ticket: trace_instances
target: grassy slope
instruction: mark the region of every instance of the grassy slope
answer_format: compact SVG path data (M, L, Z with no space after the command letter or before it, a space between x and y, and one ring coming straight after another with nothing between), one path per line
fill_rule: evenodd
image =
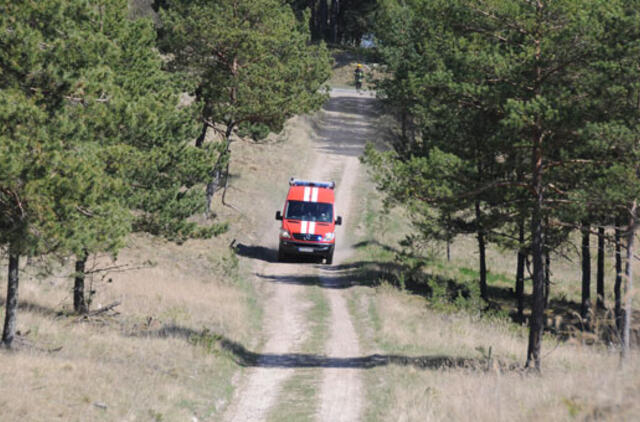
M568 420L588 418L611 420L633 420L640 409L640 365L636 355L629 365L621 370L617 353L604 346L586 346L575 339L561 342L546 334L543 346L543 376L531 375L522 370L527 344L527 329L514 324L506 317L486 317L477 312L435 308L424 298L385 284L376 284L369 273L361 285L352 289L350 301L351 311L357 324L364 355L376 353L385 356L388 364L366 370L367 404L365 420L396 421L401 420ZM402 214L380 216L377 196L370 185L366 200L360 201L362 220L359 231L361 245L353 262L393 262L398 240L405 229ZM441 271L455 274L474 264L468 262L473 246L458 243L453 250L461 259L448 264L437 262L426 271ZM500 259L496 252L492 259Z
M83 320L69 314L72 298L71 264L55 268L53 275L38 275L39 264L23 265L18 320L19 335L14 352L0 351L0 406L3 420L169 420L214 419L227 405L242 368L235 363L233 355L218 346L220 337L238 342L251 351L259 347L261 320L261 293L253 282L253 260L236 256L228 247L233 240L246 246L256 245L263 231L272 229L275 238L277 229L273 214L281 207L289 176L306 164L299 151L309 147L311 129L306 118L291 119L282 134L259 144L242 140L234 141L231 168L233 179L227 198L234 208L215 205L218 219L231 222L231 230L219 238L176 245L146 236L134 236L118 258L117 264L143 268L121 272L113 271L105 277L97 276L92 282L96 292L92 309L118 300L117 315L110 313ZM103 257L95 265L111 265Z

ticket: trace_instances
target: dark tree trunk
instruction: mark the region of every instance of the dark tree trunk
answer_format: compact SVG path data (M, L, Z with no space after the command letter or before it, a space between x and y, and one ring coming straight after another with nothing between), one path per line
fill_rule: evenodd
M527 356L526 367L534 366L537 371L541 371L541 347L544 319L544 271L543 254L544 250L543 233L543 204L544 200L543 179L543 141L544 137L540 122L537 119L534 134L532 138L532 171L531 186L534 193L531 215L531 251L533 266L532 283L533 287L532 296L532 308L530 322L530 329ZM535 69L537 80L534 94L538 94L542 78L541 53L540 39L535 39L536 49L535 54L536 64ZM539 13L542 9L539 2L537 8Z
M450 215L447 214L446 219L447 234L446 235L446 252L447 262L450 262L451 258L451 239L452 241L451 232L451 220Z
M80 314L84 314L88 312L87 302L85 296L85 268L88 257L88 251L84 250L82 255L78 256L75 265L74 290L74 311Z
M486 254L486 243L485 234L481 220L481 215L480 204L477 200L475 204L476 216L477 235L479 254L479 262L480 284L480 290L481 296L484 300L488 300L487 283Z
M340 9L340 0L332 0L331 7L331 40L334 44L338 44L338 24Z
M202 147L204 141L206 137L206 134L208 129L208 125L207 123L203 123L203 126L200 134L196 140L195 146L199 148Z
M16 331L16 317L18 298L19 276L19 255L12 252L9 253L8 273L8 282L5 312L5 318L2 339L2 344L7 347L11 347Z
M211 174L212 180L207 184L206 191L207 199L206 214L208 217L211 211L211 206L214 194L220 188L220 182L223 177L226 179L224 189L222 201L224 202L226 191L228 185L229 155L231 139L235 123L228 123L225 135L226 143L224 152L221 154L216 163ZM223 170L222 166L223 158L227 160Z
M530 321L530 330L526 366L531 367L533 363L536 370L541 371L541 343L543 331L544 317L544 285L543 238L542 234L543 230L542 209L543 198L542 185L542 179L541 156L537 155L535 162L537 163L534 175L534 184L537 193L537 197L532 210L532 226L531 250L533 265L533 273L532 278L533 290L532 311Z
M225 153L227 161L223 175L224 179L224 184L221 202L226 205L225 199L228 187L229 180L230 156L229 158L231 139L233 129L235 125L233 122L232 124L228 125L226 133L225 132L226 142Z
M517 257L516 282L515 290L517 306L517 321L521 323L524 322L524 275L526 255L524 241L525 231L524 221L519 221L519 247Z
M550 263L551 263L549 250L545 248L544 257L544 275L545 273L544 280L545 278L544 287L544 305L546 309L548 307L550 292L550 284L551 286L550 277Z
M225 168L224 175L224 184L221 201L223 205L227 205L226 199L226 195L228 188L229 181L230 175L230 161L228 160Z
M581 311L581 316L587 327L590 325L591 303L590 295L591 271L590 240L590 226L588 222L583 222L581 227L582 241L581 249L582 279Z
M605 229L603 225L598 228L598 240L597 263L597 299L596 308L599 310L605 310L605 297L604 274L605 245Z
M621 239L620 222L618 221L615 228L615 266L616 274L614 288L615 312L616 326L621 337L622 334L621 330L622 328L622 314L621 295L622 273Z
M328 40L329 30L328 26L329 12L328 7L327 0L320 0L318 13L319 23L319 30L321 34L321 39Z
M318 27L317 4L317 0L309 0L309 7L311 12L310 21L310 28L311 36L313 41L317 41L321 39L319 35Z
M624 360L629 356L630 340L630 328L632 311L633 267L634 243L637 226L637 201L634 200L630 215L626 236L626 242L627 248L625 270L625 276L624 293L625 303L623 317L622 342L622 348L621 355Z

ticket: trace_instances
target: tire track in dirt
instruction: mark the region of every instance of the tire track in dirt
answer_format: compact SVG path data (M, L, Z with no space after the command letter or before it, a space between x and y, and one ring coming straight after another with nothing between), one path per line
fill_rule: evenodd
M304 317L311 304L304 299L305 290L311 288L296 279L320 276L331 309L329 325L330 333L323 350L318 350L314 356L323 368L317 415L321 421L354 421L360 418L363 399L362 383L358 368L339 367L330 362L346 362L359 356L358 340L347 306L346 291L338 283L347 282L330 268L312 265L262 262L255 269L271 280L280 280L269 285L270 297L266 300L264 317L266 342L254 367L249 370L244 384L237 392L234 400L225 416L227 421L253 421L266 420L270 410L276 405L284 383L309 356L295 354L308 336L308 324ZM337 179L336 213L343 216L346 226L350 220L349 204L355 195L360 168L359 158L364 144L371 132L371 126L366 117L373 105L373 96L356 94L354 90L333 90L317 124L313 165L307 174L291 176L318 180ZM339 264L350 254L351 249L344 226L337 229L337 242L334 260ZM262 244L277 249L274 231L269 229L262 237Z
M265 322L265 336L267 340L254 366L247 375L247 382L239 391L225 419L229 421L257 421L266 420L269 411L275 404L282 386L286 379L294 373L295 369L286 359L289 354L294 353L305 340L307 332L307 323L305 317L306 310L310 308L310 303L303 300L304 286L286 283L273 284L269 297L266 301L264 318ZM265 263L258 268L259 273L266 274L274 278L287 276L290 272L291 264L271 263ZM266 244L274 243L272 239L268 239Z
M335 204L340 204L345 215L352 216L351 205L357 198L357 184L361 171L359 159L365 143L373 134L373 126L367 117L372 113L373 99L370 95L357 95L354 100L354 91L334 92L333 97L344 96L347 111L351 112L348 119L338 116L333 125L329 124L325 125L326 136L337 146L337 151L343 150L346 154L343 159L344 167ZM324 369L320 396L319 421L355 421L360 419L364 397L360 368L333 366ZM344 284L351 282L335 272L326 269L321 272L321 276L331 308L330 325L330 333L326 345L327 358L333 362L344 362L348 366L351 358L356 358L361 355L357 334L348 309L347 298L348 290ZM349 224L349 219L345 218L345 225L338 230L337 237L343 241L336 249L336 264L340 266L353 252L345 229ZM344 113L343 108L338 109Z

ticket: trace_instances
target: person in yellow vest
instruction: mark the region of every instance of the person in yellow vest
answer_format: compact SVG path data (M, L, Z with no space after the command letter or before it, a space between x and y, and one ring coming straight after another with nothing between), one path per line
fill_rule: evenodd
M364 79L364 72L363 65L359 63L358 63L354 72L355 86L357 91L358 91L362 88L362 84Z

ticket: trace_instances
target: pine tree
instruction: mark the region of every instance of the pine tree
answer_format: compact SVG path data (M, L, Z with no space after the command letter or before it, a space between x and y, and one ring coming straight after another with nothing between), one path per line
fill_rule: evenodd
M201 120L202 129L195 145L202 146L208 129L223 128L225 141L220 155L210 169L213 180L207 189L209 205L214 192L222 185L226 185L229 168L229 147L234 129L243 129L257 137L263 136L269 131L280 131L287 118L295 114L304 113L318 108L326 97L319 90L329 75L329 56L324 46L311 46L308 30L303 23L298 22L289 6L275 0L248 1L244 0L200 1L166 1L160 10L162 25L160 45L163 50L172 54L173 59L169 64L172 71L182 71L191 76L195 83L194 94L197 102L202 103Z
M71 252L81 237L96 238L96 232L104 232L109 239L117 238L122 229L121 220L126 214L117 204L113 188L117 183L102 174L103 164L98 158L96 144L82 144L82 124L75 120L69 110L78 106L73 95L81 67L82 55L73 50L74 42L82 37L74 25L70 25L69 17L86 10L85 4L73 4L52 0L36 4L31 2L4 2L0 4L0 43L2 50L0 57L0 102L2 125L0 148L3 158L0 168L0 241L9 251L9 278L3 342L9 347L14 337L19 275L18 266L20 257L52 252L63 254Z
M100 140L102 160L107 164L104 174L122 181L120 197L125 208L134 212L128 214L134 231L143 231L179 242L194 237L209 237L225 230L225 224L210 224L202 226L188 219L205 208L200 194L208 177L207 165L217 153L213 148L195 148L191 143L197 131L195 117L199 105L181 106L181 94L185 88L181 75L168 73L162 70L163 61L155 49L156 32L150 19L128 19L126 1L96 3L91 11L99 14L88 29L99 41L87 43L81 50L92 62L92 67L105 68L109 78L91 79L104 101L96 101L93 107L79 108L77 119L83 121L88 137ZM89 253L105 250L104 243L89 243L85 241L76 248L76 292L82 292L84 263ZM85 310L83 294L78 293L74 302L78 311ZM119 245L109 245L107 250L115 252ZM105 43L111 47L105 55Z
M625 101L613 104L614 98L637 99L638 8L636 2L574 1L534 2L469 0L386 2L380 31L381 51L394 77L380 85L398 113L403 136L398 138L395 154L377 154L369 148L367 158L377 169L380 187L392 197L411 203L422 201L425 216L446 205L462 211L471 198L485 202L499 215L510 216L516 208L516 223L526 211L530 233L528 249L533 261L533 299L527 365L541 369L540 355L550 249L566 239L567 230L555 230L554 226L575 227L590 213L600 216L598 203L610 207L629 207L637 195L630 158L636 155L638 110ZM470 163L476 162L491 171L472 173ZM473 162L469 153L475 145L481 159ZM494 220L501 226L515 224L510 218ZM422 151L412 146L415 138ZM410 25L401 27L407 17Z
M84 265L89 254L97 252L117 253L131 229L143 230L178 241L197 236L211 236L224 229L224 225L213 224L203 227L187 219L205 208L200 194L208 177L208 166L215 151L211 148L196 148L190 144L195 136L197 105L180 107L180 96L183 86L179 76L162 71L162 58L155 49L155 31L150 20L128 20L126 1L65 1L49 0L41 2L0 2L0 69L0 117L2 124L0 150L5 158L0 165L0 242L10 251L10 278L4 338L4 343L10 346L15 328L19 257L54 252L59 256L72 254L77 257L73 306L79 313L88 309L84 292Z

